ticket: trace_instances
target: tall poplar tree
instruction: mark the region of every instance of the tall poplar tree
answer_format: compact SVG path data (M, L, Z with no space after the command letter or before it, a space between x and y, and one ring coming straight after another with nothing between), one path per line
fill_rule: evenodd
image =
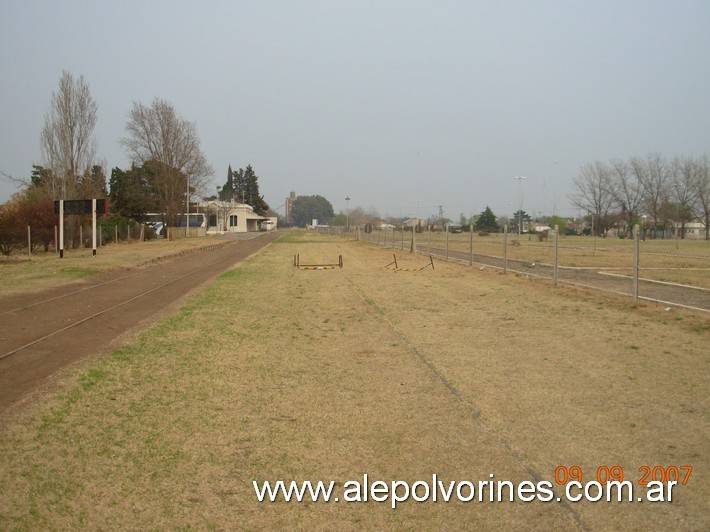
M219 193L219 199L222 201L230 201L235 199L234 174L230 164L228 167L227 180L225 184L222 188Z
M45 162L44 167L50 170L43 182L48 196L54 199L76 199L79 192L79 184L84 176L90 176L96 161L96 141L94 135L94 130L97 120L98 105L91 95L88 84L82 75L76 80L71 73L63 70L57 91L53 92L50 110L46 113L44 126L41 136L41 147Z

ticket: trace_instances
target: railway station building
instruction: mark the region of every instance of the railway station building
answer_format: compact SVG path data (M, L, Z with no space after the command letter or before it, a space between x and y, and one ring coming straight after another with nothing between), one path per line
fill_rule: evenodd
M217 201L213 201L203 202L198 205L198 210L206 214L208 225L207 234L231 232L239 233L260 231L265 228L270 229L275 227L275 218L262 216L255 213L252 206L242 203Z

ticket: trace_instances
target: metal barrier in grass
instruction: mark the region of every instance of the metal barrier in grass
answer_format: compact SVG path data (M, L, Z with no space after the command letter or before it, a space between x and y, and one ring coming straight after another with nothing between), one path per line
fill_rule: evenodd
M343 260L342 255L339 254L338 263L332 264L300 264L300 254L295 254L293 262L294 266L302 270L325 270L339 268L343 268Z
M429 255L429 263L426 264L418 268L399 268L398 266L397 259L395 254L393 254L393 262L392 262L382 268L387 269L394 271L420 271L425 269L429 267L434 268L433 260L431 255Z

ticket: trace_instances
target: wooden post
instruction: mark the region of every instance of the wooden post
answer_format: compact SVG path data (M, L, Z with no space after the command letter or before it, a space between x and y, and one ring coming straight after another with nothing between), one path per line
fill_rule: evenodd
M59 250L60 258L63 258L64 254L64 219L63 221L64 215L64 200L59 200Z
M97 213L96 211L97 207L96 202L97 204L95 197L92 200L92 256L96 256L97 240L96 235L97 217Z
M427 253L430 253L431 230L431 225L428 220L427 223Z
M633 229L633 274L632 297L634 304L638 301L639 273L639 226L635 225Z
M558 280L558 255L559 233L559 226L555 224L554 231L554 246L553 269L553 286L557 288Z
M446 261L450 260L449 259L449 225L448 222L445 226L445 249Z
M507 274L507 262L508 247L507 243L508 237L508 227L507 223L504 227L504 263L503 274Z

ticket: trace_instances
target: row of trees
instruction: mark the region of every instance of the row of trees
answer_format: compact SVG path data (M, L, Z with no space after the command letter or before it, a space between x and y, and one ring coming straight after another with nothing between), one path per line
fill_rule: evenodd
M387 217L384 220L374 208L367 211L358 206L345 213L341 212L331 218L327 217L327 211L307 211L309 216L313 213L325 213L319 216L305 217L301 216L301 209L312 202L311 198L320 198L320 196L313 197L307 197L307 203L299 203L299 200L304 197L299 197L294 205L294 214L298 210L299 217L294 216L294 224L299 225L306 225L313 218L332 223L337 226L363 226L369 224L375 225L383 221L393 225L402 225L408 220L407 218ZM467 220L462 214L458 224L467 229L471 226L476 230L487 232L500 232L503 225L509 223L507 219L497 217L490 207L486 206L485 210ZM442 228L450 222L448 218L438 215L431 215L424 225ZM531 220L528 215L521 211L524 220ZM327 206L331 206L328 201Z
M155 97L150 106L134 101L125 127L126 136L119 141L132 161L130 169L113 168L108 182L105 172L106 163L98 160L94 131L98 116L98 107L83 76L77 79L64 70L60 79L58 90L53 93L40 138L43 163L34 166L29 179L14 179L24 186L10 201L0 207L0 251L5 253L22 244L27 225L31 225L36 234L51 235L56 222L52 203L57 199L85 199L95 197L109 197L111 223L127 223L142 221L149 212L163 212L167 226L177 226L181 214L187 211L193 195L204 193L209 178L214 172L202 153L195 124L180 117L169 102ZM219 200L248 202L257 214L265 215L269 207L259 192L258 179L251 165L234 172L230 165L225 185L218 192ZM80 217L68 217L65 231L70 239L78 226L86 221Z
M620 219L626 230L646 219L646 227L651 229L651 237L662 234L668 226L680 226L680 236L684 236L686 223L699 218L705 224L705 239L710 238L710 162L707 156L697 157L676 157L669 161L658 154L650 154L644 158L635 156L627 160L614 159L606 163L599 161L582 165L578 176L574 178L574 192L569 196L575 206L594 217L595 230L603 232L611 227L615 220Z
M58 89L53 93L40 138L44 164L34 166L30 178L22 181L25 186L0 212L0 228L17 224L29 216L31 220L51 219L51 201L55 199L79 199L109 195L112 211L122 217L139 220L147 212L164 212L167 225L177 225L180 215L188 209L191 196L204 192L213 170L201 151L196 125L180 117L169 102L156 98L149 106L134 101L126 126L126 135L120 142L133 162L129 170L114 168L107 184L106 164L98 159L94 131L98 116L98 107L83 76L77 79L65 70L60 79ZM574 181L570 200L581 210L592 215L597 232L604 232L618 220L628 229L645 217L653 235L671 225L679 225L681 237L688 222L695 219L704 221L706 238L710 238L710 165L708 157L677 157L669 161L657 153L644 157L589 163L583 166ZM259 192L258 179L251 165L235 172L229 166L226 183L217 192L220 200L249 203L258 214L265 214L268 206ZM301 196L295 200L291 214L294 224L305 225L316 219L326 222L335 219L331 203L320 196ZM356 208L344 215L353 225L377 217ZM476 218L482 230L496 230L500 221L486 222L493 214L489 208ZM516 226L529 218L523 211L513 215ZM30 212L48 208L47 216Z
M111 210L121 218L140 220L141 215L151 211L164 212L167 225L176 225L193 195L203 191L213 170L202 153L196 125L180 117L169 102L156 97L150 106L134 101L126 126L126 135L120 142L133 162L130 170L113 169L110 180L110 195L107 190L106 163L98 159L94 131L98 117L98 107L83 76L76 79L71 73L63 71L58 88L53 94L40 137L43 165L34 165L30 179L12 178L24 188L0 209L0 228L6 236L29 224L39 230L47 230L54 225L53 200L83 199L110 196ZM70 237L76 225L83 222L80 218L70 219L66 228ZM12 244L6 244L2 249L8 253Z

